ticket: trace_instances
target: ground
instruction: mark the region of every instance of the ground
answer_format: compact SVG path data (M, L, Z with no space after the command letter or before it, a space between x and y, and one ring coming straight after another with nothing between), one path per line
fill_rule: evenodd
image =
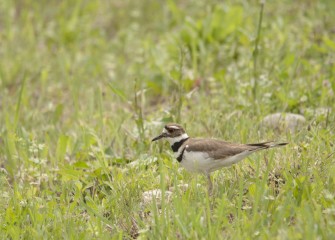
M4 239L112 239L130 238L151 239L335 239L335 169L334 138L335 40L334 15L335 4L334 0L232 1L201 0L165 1L150 0L100 1L75 0L59 1L8 0L0 2L0 186L0 236ZM159 134L167 121L183 124L190 136L213 137L235 142L249 143L269 140L288 141L289 146L258 153L232 167L213 173L214 193L208 197L206 177L181 170L167 143L150 144L151 139ZM262 127L261 122L265 116L278 112L302 114L307 121L298 131ZM159 189L163 192L173 188L172 194L149 204L143 201L143 192ZM190 186L186 189L177 186L186 183Z

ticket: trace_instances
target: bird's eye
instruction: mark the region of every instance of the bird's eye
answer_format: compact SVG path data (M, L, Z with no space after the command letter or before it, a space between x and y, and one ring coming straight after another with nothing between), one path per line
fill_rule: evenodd
M166 128L166 130L169 132L167 133L172 133L177 129L172 128L168 128L170 127Z

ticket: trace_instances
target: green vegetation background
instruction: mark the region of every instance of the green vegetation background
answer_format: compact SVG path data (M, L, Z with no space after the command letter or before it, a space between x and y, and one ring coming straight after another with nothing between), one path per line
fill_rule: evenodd
M67 1L7 0L0 3L0 212L0 236L4 239L109 239L113 238L190 239L270 239L335 239L335 189L334 142L335 34L335 2L331 0L266 1L262 16L260 1L171 0L111 1L71 0ZM241 163L213 174L215 193L211 198L206 195L206 178L180 170L166 143L150 144L150 139L159 133L164 123L173 121L183 124L191 136L216 137L238 142L255 142L263 140L286 140L290 142L287 147L257 154ZM300 131L292 133L259 128L262 117L275 112L289 112L303 114L307 125ZM158 203L145 204L142 200L142 192L157 188L167 190L172 187L177 188L171 199L164 198ZM183 182L191 185L184 194L175 186ZM327 109L326 114L315 114L321 109ZM260 15L263 21L259 29Z

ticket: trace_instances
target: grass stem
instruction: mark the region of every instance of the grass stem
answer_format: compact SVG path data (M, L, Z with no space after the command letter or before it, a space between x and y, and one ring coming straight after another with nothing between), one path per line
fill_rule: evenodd
M258 25L256 38L255 41L255 45L253 53L253 75L254 81L253 92L253 96L255 102L257 99L258 78L258 62L259 48L259 44L261 36L261 28L263 17L263 13L265 2L266 1L261 1L260 4L260 8Z

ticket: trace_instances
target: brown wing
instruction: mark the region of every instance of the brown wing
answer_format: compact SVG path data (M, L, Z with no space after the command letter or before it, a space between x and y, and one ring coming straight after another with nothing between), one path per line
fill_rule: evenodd
M214 159L223 159L232 156L236 155L245 151L250 151L259 149L263 148L267 148L263 145L259 146L260 145L254 145L240 144L232 143L220 140L212 139L189 139L191 140L186 143L188 146L185 151L192 151L196 152L203 151L207 151L210 157Z

